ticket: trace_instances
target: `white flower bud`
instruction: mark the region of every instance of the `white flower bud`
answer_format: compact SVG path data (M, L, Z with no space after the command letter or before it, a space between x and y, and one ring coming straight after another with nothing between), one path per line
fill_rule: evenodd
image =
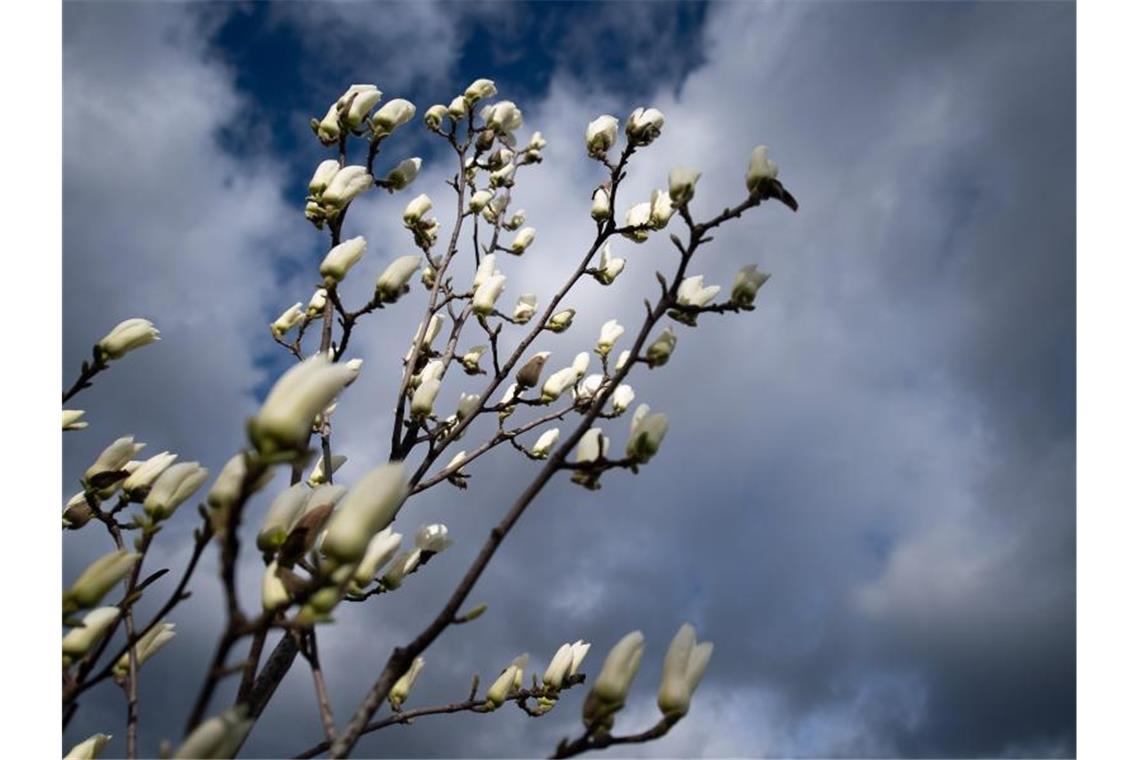
M407 292L410 279L418 271L421 259L419 255L406 255L393 260L386 268L377 281L375 289L375 298L382 303L395 303L403 293Z
M301 302L297 302L278 317L271 325L271 332L273 336L279 339L281 338L296 326L305 320L305 314L302 310L302 306Z
M410 121L415 116L416 108L410 101L398 98L387 102L372 116L371 123L374 135L388 135L398 127Z
M485 316L490 314L494 309L495 303L500 296L505 286L506 279L504 275L496 273L484 282L476 289L472 302L472 309L477 314Z
M497 92L495 84L492 79L480 78L472 82L466 89L463 97L467 100L473 103L479 100L494 96Z
M611 115L602 115L589 123L586 132L586 146L588 154L594 157L603 156L613 146L616 141L618 125L618 120Z
M321 546L322 554L346 565L358 563L363 556L372 537L391 523L407 495L407 483L403 463L384 463L366 473L346 495L331 516Z
M455 97L451 102L447 109L449 114L457 121L465 117L469 111L469 107L464 97L461 95Z
M540 151L547 146L547 142L543 137L541 131L537 131L532 134L531 140L528 144L528 150Z
M516 168L515 164L509 164L497 170L492 172L489 177L491 187L513 187Z
M372 109L381 99L382 95L375 85L365 84L358 84L350 87L338 102L338 106L343 107L354 94L355 96L347 111L345 121L350 128L356 128L361 124Z
M306 316L313 318L323 314L327 301L327 290L323 288L318 288L315 291L306 309Z
M574 367L568 367L557 371L550 376L542 386L541 399L542 403L549 403L557 399L577 382L579 375Z
M551 428L542 433L535 443L531 451L532 455L539 458L545 459L559 439L560 435L560 428Z
M444 119L448 114L447 107L441 104L435 104L427 109L424 116L424 121L428 128L434 131L440 128Z
M290 603L291 597L287 588L281 578L279 572L278 564L276 560L268 565L263 573L262 584L262 608L267 611L286 608Z
M63 608L65 613L95 607L109 591L127 575L141 558L140 554L119 550L102 556L87 567L63 595Z
M325 460L324 456L317 456L315 464L306 481L310 486L314 487L329 482L329 477L325 470ZM332 472L335 474L347 461L347 456L343 455L333 455L330 457L331 461Z
M364 166L350 165L339 169L322 194L321 201L324 206L336 210L342 209L356 197L370 188L373 182L373 178Z
M627 693L640 665L644 648L644 635L639 631L635 631L622 638L608 654L601 670L585 702L583 710L583 722L586 727L592 729L599 727L606 729L612 727L612 715L623 707Z
M757 271L756 265L747 265L738 272L732 285L731 296L732 303L738 306L750 306L754 303L757 292L770 278L770 274Z
M658 705L665 717L672 720L678 719L688 712L693 694L705 672L713 650L712 642L697 643L694 629L689 623L685 623L674 637L666 654L662 670L662 676L657 699Z
M579 379L585 375L590 363L590 355L586 352L579 352L576 356L572 364L572 367L575 371Z
M222 713L203 722L189 735L175 751L173 755L174 760L201 758L225 758L234 757L255 722L247 717L248 709L245 704L227 709Z
M609 189L606 185L602 185L595 190L592 197L591 213L591 217L598 221L604 221L610 216L610 196Z
M433 206L430 197L426 194L420 194L407 204L403 213L403 220L405 225L409 227L414 227Z
M674 167L668 175L669 196L677 207L688 202L693 198L695 191L695 186L702 173L695 169L684 167Z
M523 119L521 112L512 101L501 101L490 107L484 117L487 127L501 135L511 133L522 125Z
M472 415L479 407L480 396L476 394L461 393L456 412L457 419L461 421Z
M492 192L488 190L477 190L472 196L469 202L469 209L473 212L477 213L483 210L493 196Z
M649 231L652 225L651 220L653 207L651 202L644 202L633 205L627 212L625 219L625 226L633 229L621 233L627 238L639 243L646 241L649 237Z
M380 568L390 560L398 551L403 535L392 530L390 526L375 535L369 542L362 559L355 569L353 575L353 582L362 590L372 583Z
M575 399L581 401L589 401L593 399L600 390L604 380L604 376L598 372L585 377L575 390Z
M111 740L112 736L107 734L97 733L71 748L64 758L64 760L95 760L106 745Z
M576 450L576 463L588 463L596 461L608 454L610 439L604 435L601 428L594 427L588 430L580 440Z
M316 169L309 183L309 191L311 195L320 197L340 170L340 166L338 161L334 159L328 159L321 162Z
M420 657L416 657L409 668L396 682L389 691L388 698L394 710L399 708L407 698L425 663L424 658Z
M522 325L527 323L532 318L536 311L537 299L536 294L530 293L521 295L516 304L513 315L513 319L514 323Z
M291 368L275 383L258 413L248 424L250 440L262 455L267 456L285 452L297 452L306 448L314 417L326 408L356 375L351 368L330 362L324 355L316 355Z
M435 399L441 387L439 379L433 379L422 380L412 397L411 413L414 418L422 419L431 416Z
M165 469L152 484L143 504L144 511L155 520L162 520L170 518L179 506L190 498L208 478L208 471L197 462L191 461L172 465Z
M559 690L566 680L575 675L579 666L590 648L590 644L579 640L573 644L565 643L558 649L551 661L543 677L544 684Z
M149 320L141 318L132 318L119 323L96 345L96 352L103 361L119 359L128 352L159 340L160 334L157 328Z
M466 351L460 358L460 362L466 374L472 375L481 373L479 363L482 355L486 352L488 347L485 345L477 345Z
M699 307L707 305L721 290L720 286L714 285L705 287L703 283L703 276L699 275L685 278L681 283L678 289L678 301L681 305Z
M384 184L390 191L394 191L403 189L413 182L418 175L422 162L421 157L413 157L402 161L388 173L384 180Z
M126 436L117 439L102 451L95 461L86 471L83 479L85 484L98 487L99 476L104 476L123 471L134 455L144 448L145 444L134 442L133 436Z
M603 357L609 354L617 340L624 334L624 327L619 324L616 319L611 319L602 325L596 348L596 352Z
M121 486L126 494L133 497L139 495L151 486L158 477L177 459L177 455L164 451L147 459L124 480Z
M651 207L650 224L655 229L662 229L667 225L675 210L668 194L663 191L655 189L652 193L650 203Z
M666 415L662 413L647 415L648 407L646 411L638 410L640 414L636 415L631 426L631 433L626 449L626 455L641 463L647 463L657 452L668 428L668 423Z
M545 329L555 333L561 333L568 329L571 325L576 312L574 309L565 309L553 315L545 326Z
M632 387L627 384L622 384L617 387L611 397L611 400L614 413L619 414L623 413L635 399L635 393Z
M748 169L746 175L746 186L750 192L756 192L765 181L775 179L778 175L779 169L777 165L768 159L768 147L760 144L752 152Z
M657 108L637 108L630 115L626 124L626 133L635 145L643 146L648 145L660 135L664 122L664 115Z
M521 254L533 243L535 236L535 229L532 227L526 227L518 232L514 240L510 246L511 250L516 254Z
M406 577L418 567L421 555L421 550L415 549L399 553L393 560L382 578L383 584L390 589L396 589L400 587Z
M424 552L440 553L455 543L448 535L448 530L445 524L436 523L421 526L417 531L414 541L417 548Z
M278 495L271 503L257 537L257 547L264 552L271 552L280 548L297 520L304 511L310 493L303 483L296 483Z
M64 409L62 412L62 430L66 431L71 430L78 430L86 428L89 424L85 421L80 420L85 413L85 410L70 410Z
M451 472L451 477L460 476L465 476L462 465L466 464L467 451L459 451L453 456L444 469Z
M136 668L140 667L143 663L154 655L166 644L176 636L174 623L162 622L153 627L135 643ZM113 667L113 672L120 677L127 675L130 669L129 658L129 653L124 653Z
M223 467L207 494L207 505L213 510L220 513L229 508L238 501L247 475L247 458L245 453L238 453L229 459ZM250 494L259 490L272 478L272 472L268 467L251 486Z
M73 628L62 638L62 652L65 665L77 660L89 652L107 633L111 627L119 618L120 608L113 606L95 608L84 616L82 626Z
M362 258L368 247L364 236L357 236L341 243L331 249L321 263L319 271L324 280L325 285L329 287L343 280L349 269Z
M495 264L495 254L488 254L482 258L476 270L472 284L473 290L477 290L480 286L496 273Z
M317 124L316 131L319 140L325 145L330 145L336 142L340 138L341 132L339 120L339 110L335 102L326 113L325 117Z
M677 339L675 334L670 327L666 327L648 348L646 354L646 360L651 368L662 366L667 363L676 345Z
M525 209L521 209L513 213L511 217L503 222L503 227L509 231L513 231L516 230L524 224L526 220L526 213Z
M625 259L615 258L611 257L610 243L607 241L602 247L600 251L600 262L593 275L596 280L604 285L610 285L624 269L625 263Z
M622 369L629 361L631 354L630 350L626 349L620 353L615 364L615 369L618 370Z
M502 672L487 692L487 700L497 707L501 706L505 701L507 696L513 691L520 688L523 675L529 656L525 654L517 657Z

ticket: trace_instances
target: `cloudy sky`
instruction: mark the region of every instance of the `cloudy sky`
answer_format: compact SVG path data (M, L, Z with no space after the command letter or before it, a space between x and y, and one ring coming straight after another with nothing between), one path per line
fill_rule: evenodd
M773 273L754 312L685 329L668 368L632 378L639 398L670 415L670 437L642 474L611 473L596 494L556 481L520 522L471 597L491 606L479 622L447 632L430 651L411 705L460 700L474 672L489 680L520 651L541 667L563 640L595 642L584 670L595 674L606 649L628 630L646 632L646 661L617 730L634 733L654 723L659 660L677 626L689 619L717 649L689 716L663 741L622 751L643 756L1062 756L1074 753L1075 6L1065 3L652 4L66 4L64 12L64 378L68 385L91 344L120 319L146 315L162 328L162 343L131 355L80 397L92 426L66 437L61 497L102 447L122 433L216 469L243 444L243 423L289 358L269 340L266 324L293 302L309 298L326 241L301 215L308 176L326 154L307 127L352 82L371 82L424 108L449 100L477 76L491 77L549 142L543 165L523 173L514 197L539 235L523 260L509 262L507 299L530 290L549 297L593 237L588 195L602 175L583 154L583 127L595 116L653 104L667 115L663 137L635 158L624 198L646 198L676 163L703 170L694 212L705 217L744 197L743 175L751 147L766 143L802 210L765 207L721 231L693 267L721 285L747 262ZM458 544L379 603L343 608L320 640L339 722L346 720L391 651L429 621L535 466L508 450L481 459L465 495L443 485L409 502L395 526L407 534L424 522L447 522ZM541 756L579 729L580 690L539 721L515 711L426 719L364 738L363 756ZM343 398L333 439L347 483L383 458L400 360L422 307L412 298L362 324L352 344L366 371ZM181 635L143 670L142 752L155 755L164 738L176 741L223 619L212 555L176 621ZM573 329L545 345L563 365L591 344L606 318L633 325L658 269L673 266L670 243L660 235L644 245L614 244L630 265L614 287L586 286L569 301L582 312ZM308 673L298 664L245 747L250 756L292 755L322 737ZM407 198L374 192L354 205L345 231L370 240L361 278L345 296L360 303L387 260L412 251L398 217ZM420 154L425 169L411 190L443 199L451 166L417 121L386 144L380 165ZM90 692L63 743L106 730L122 753L122 695L110 688ZM153 567L183 564L192 517L189 508L159 536ZM65 578L108 548L94 527L64 537ZM243 600L255 604L259 558L243 564ZM443 400L470 388L450 375Z

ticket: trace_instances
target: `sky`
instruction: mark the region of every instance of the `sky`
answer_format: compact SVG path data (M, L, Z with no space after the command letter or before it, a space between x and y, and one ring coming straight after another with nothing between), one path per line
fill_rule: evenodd
M774 274L750 314L702 318L699 330L684 329L668 367L631 377L639 399L670 416L663 450L639 474L609 473L596 493L557 478L511 534L471 597L490 606L480 621L447 632L430 651L409 707L463 699L474 672L486 682L521 651L540 669L564 640L594 643L583 670L595 675L608 648L630 629L646 633L646 659L616 730L635 733L653 724L660 660L676 628L688 619L717 649L688 716L663 741L623 748L621 755L842 757L1071 756L1075 750L1075 12L1073 3L633 3L65 4L63 379L68 386L91 345L119 320L144 315L161 327L163 340L122 360L77 399L91 427L65 436L61 498L103 446L123 433L216 470L244 443L244 423L290 358L268 338L267 324L294 301L308 301L327 239L302 218L307 178L326 153L307 127L351 83L368 82L423 109L458 95L474 77L489 77L548 141L543 164L523 172L513 197L538 232L533 248L509 265L506 300L530 290L549 297L593 237L589 194L602 176L583 150L584 126L598 115L654 105L667 117L662 137L635 157L623 197L646 198L678 163L702 170L693 212L703 218L742 198L749 151L766 143L801 211L768 205L723 229L693 267L722 286L748 262ZM337 623L319 631L336 717L343 724L395 646L429 621L536 465L500 450L473 465L470 491L436 487L407 503L395 527L408 535L424 522L446 522L458 543L380 603L338 608ZM580 729L581 688L538 721L515 710L424 719L363 738L361 756L542 756ZM338 406L333 449L348 455L344 483L381 461L402 356L422 307L411 297L360 325L351 347L366 369ZM212 552L174 620L180 636L143 668L142 751L178 737L223 618ZM425 170L403 196L372 192L353 205L345 232L366 235L370 249L345 299L362 303L385 261L412 251L398 215L415 192L442 198L452 165L416 119L384 146L380 166L420 154ZM575 327L544 345L561 364L592 345L605 319L635 324L659 268L672 267L671 245L661 233L645 244L614 243L629 266L615 285L574 291ZM309 676L299 664L245 745L248 757L290 756L322 738ZM64 737L66 747L98 730L117 735L108 753L122 755L122 695L113 687L92 691ZM158 536L154 566L182 566L194 515L187 508ZM94 526L63 536L65 579L109 547ZM245 604L256 601L261 558L248 556L240 569ZM471 388L449 375L441 400ZM256 516L283 481L279 478L249 509ZM615 443L624 441L625 420L610 422Z

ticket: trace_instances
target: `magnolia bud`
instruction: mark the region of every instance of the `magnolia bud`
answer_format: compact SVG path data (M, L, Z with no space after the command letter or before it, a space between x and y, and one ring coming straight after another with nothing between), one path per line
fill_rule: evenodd
M473 212L477 213L483 210L493 196L492 192L488 190L480 190L473 193L469 203L469 209Z
M639 630L625 636L608 654L601 670L585 702L583 710L583 723L590 730L601 728L607 730L612 726L613 715L624 706L626 696L639 667L644 649L644 636Z
M407 484L403 463L396 462L383 464L366 473L348 493L331 516L321 547L322 554L346 565L359 562L373 536L391 523L407 495Z
M134 498L144 495L157 478L177 459L177 455L164 451L147 459L122 482L121 487L128 496Z
M306 309L306 316L313 318L323 314L327 301L327 290L323 288L318 288L315 291Z
M528 144L528 150L540 151L547 145L547 141L543 137L541 131L537 131L532 134L531 140Z
M732 285L731 296L732 303L738 306L751 306L754 302L757 292L770 278L770 274L757 271L756 265L747 265L738 272Z
M487 345L477 345L469 350L460 357L460 362L466 374L473 375L481 373L479 365L480 358L487 350Z
M340 165L338 161L334 159L328 159L321 162L316 169L309 183L309 191L311 195L319 197L327 188L340 169Z
M339 109L335 103L330 107L325 116L320 122L316 123L315 130L319 140L325 145L330 145L336 142L340 137L341 132L339 120Z
M273 561L265 569L262 580L262 605L264 610L271 611L287 607L291 602L291 597L287 588L280 576L277 561Z
M627 384L622 384L617 387L611 397L612 406L615 414L621 414L628 408L635 398L635 393L632 387Z
M526 213L525 209L521 209L513 213L511 217L503 222L503 227L508 230L511 231L517 230L526 220Z
M301 308L302 306L301 302L297 302L278 317L271 325L271 332L274 337L280 339L294 327L304 321L305 315Z
M476 290L472 302L472 309L477 314L485 316L490 314L494 309L495 303L500 296L505 286L506 278L503 274L494 274L484 282Z
M111 735L96 733L87 739L71 748L64 758L64 760L95 760L112 737Z
M681 305L700 307L707 305L721 290L720 286L715 285L704 287L702 275L685 278L678 287L678 301Z
M352 85L338 103L341 107L348 102L348 99L354 95L345 117L346 124L351 128L355 128L359 126L374 106L381 100L382 94L374 85L366 84L362 85Z
M463 96L457 96L452 100L447 109L449 114L457 121L465 117L469 113L469 108L467 103Z
M488 110L484 109L484 119L488 128L501 135L507 135L522 125L523 119L521 112L512 101L500 101ZM507 143L513 146L513 140Z
M142 636L135 645L136 668L141 666L148 659L155 654L166 644L176 636L174 623L161 622L153 627ZM130 669L129 658L129 653L124 653L114 665L113 672L120 677L127 675Z
M655 229L663 229L668 223L674 212L674 208L672 203L668 194L663 191L655 189L651 195L651 207L650 224Z
M775 179L778 175L779 169L777 165L768 159L768 147L760 144L752 152L748 169L746 175L746 186L750 192L757 192L764 182Z
M581 463L595 462L607 454L610 442L609 438L603 434L602 429L596 427L588 430L580 440L576 452L576 462Z
M115 622L119 619L120 611L118 607L110 606L95 608L84 616L82 626L73 628L62 638L62 652L65 665L79 659L88 653L107 633Z
M688 202L693 198L696 184L702 173L695 169L684 167L675 167L670 172L668 177L669 195L675 205L680 206Z
M615 363L615 369L620 370L628 363L631 355L631 351L627 349L620 353L616 362Z
M66 431L71 430L78 430L88 427L87 421L81 421L81 417L85 414L85 410L65 410L62 411L62 430Z
M601 373L595 373L584 378L582 381L574 390L575 399L579 401L591 401L601 389L605 378Z
M496 273L495 264L495 254L490 254L483 257L478 266L472 282L472 287L475 291L486 281Z
M227 758L234 757L254 723L253 719L248 718L248 706L241 704L203 722L186 738L173 754L175 760L199 758Z
M666 327L648 348L646 354L646 361L652 369L661 366L667 363L676 345L677 340L676 336L670 327Z
M130 351L157 341L161 338L158 330L149 320L141 318L133 318L121 322L96 345L96 352L101 360L105 361L118 359Z
M591 213L591 217L598 221L604 221L610 216L610 195L608 185L602 185L595 190L592 197Z
M603 357L608 355L616 341L624 334L624 327L619 324L616 319L611 319L602 325L596 348L597 353Z
M529 655L524 654L516 657L508 667L504 669L488 691L486 699L496 707L501 706L505 701L508 694L520 687L524 669L529 659Z
M590 363L590 355L586 352L581 352L576 355L571 367L575 370L578 378L580 378L585 375Z
M626 455L638 462L646 464L657 452L668 428L668 423L666 415L662 413L649 415L647 406L643 404L639 408L632 421L630 436L626 449Z
M416 657L413 661L410 667L396 682L389 691L388 698L391 705L394 710L399 710L404 701L406 700L416 680L424 665L424 658L420 657Z
M531 293L520 296L516 304L513 315L513 322L520 325L526 324L532 318L536 311L537 299L536 294Z
M349 269L361 259L368 247L364 236L357 236L341 243L331 249L321 263L319 271L324 280L325 286L331 286L343 280Z
M63 595L63 608L65 613L95 607L112 587L124 578L141 558L140 554L119 550L102 556L86 568Z
M522 254L532 243L535 237L535 229L532 227L527 227L519 231L511 246L511 250L516 254Z
M511 187L514 183L514 176L516 172L516 168L514 164L509 164L489 174L490 187Z
M578 668L590 648L590 644L579 640L573 644L565 643L558 649L551 661L543 677L544 684L559 690L565 681L576 673Z
M567 367L552 374L542 386L541 399L542 403L550 403L557 399L577 382L579 375L573 367Z
M505 390L503 395L499 403L503 408L499 413L500 422L513 413L517 405L513 403L521 391L517 383L511 383Z
M537 353L521 366L515 377L518 388L524 389L532 387L536 385L541 374L543 368L550 355L550 351L543 351Z
M314 417L326 408L356 375L351 368L331 362L323 355L316 355L291 368L275 383L258 413L247 425L251 442L263 456L300 452L306 448Z
M427 265L422 269L420 279L422 284L429 290L433 287L436 277L435 269L429 265Z
M71 497L65 505L62 515L63 527L70 529L80 529L95 516L87 500L87 494L81 491Z
M420 194L407 204L403 213L403 220L405 225L409 227L415 226L432 207L432 202L430 198L427 194Z
M296 483L278 495L271 503L257 537L257 547L264 552L272 552L281 547L293 526L304 510L309 496L309 490L301 483Z
M306 481L308 485L314 487L329 482L329 476L325 470L325 456L318 456L314 466ZM334 455L330 456L332 472L335 473L347 460L347 456L341 455Z
M324 206L337 210L343 208L357 196L370 188L373 182L372 176L364 166L350 165L339 169L321 195L321 201Z
M418 567L422 550L416 549L403 552L396 556L382 578L383 584L389 589L396 589L400 587L406 577Z
M560 428L551 428L542 433L535 443L531 451L532 455L538 458L545 459L559 439L560 435Z
M408 122L415 116L416 108L410 101L398 98L387 102L372 116L371 122L373 134L377 136L389 134L398 127Z
M479 100L494 96L498 92L492 79L480 78L472 82L465 91L463 97L468 102L473 103Z
M412 416L419 419L425 418L431 415L435 399L441 387L439 379L433 379L422 380L412 397L411 410Z
M461 393L456 414L457 419L461 421L472 415L479 407L480 396L476 394Z
M673 721L678 720L688 712L692 696L706 669L713 650L712 642L697 644L695 631L690 623L685 623L674 637L666 654L662 670L662 676L657 699L658 705L665 717Z
M418 175L422 163L422 159L418 157L413 157L402 161L388 173L384 181L384 185L391 191L400 190L408 186Z
M388 527L378 533L369 541L362 559L353 572L353 581L359 588L363 589L372 583L380 568L392 558L398 551L403 535L393 531Z
M96 460L86 471L83 479L84 483L93 488L100 489L106 485L103 481L111 479L113 484L117 484L120 478L114 476L118 473L123 472L126 466L133 456L146 446L141 443L135 443L133 436L126 436L117 439L100 453Z
M173 465L163 471L152 484L143 504L144 511L156 521L167 519L172 516L177 508L194 494L208 478L208 471L196 462L185 462Z
M436 523L422 526L418 529L414 539L416 547L423 552L440 553L455 543L448 535L448 528L443 524Z
M625 237L638 243L646 241L649 237L649 231L652 224L651 220L653 207L652 202L644 202L633 205L627 212L625 219L625 226L633 228L622 233Z
M574 309L566 309L553 315L545 326L545 329L555 333L561 333L568 329L571 325L576 312Z
M391 262L378 279L375 288L375 298L382 303L395 303L403 293L407 292L408 288L407 284L420 267L420 255L406 255L398 258Z
M447 107L441 104L435 104L427 109L424 116L424 121L429 129L436 131L441 127L443 120L448 114Z
M612 258L608 240L602 247L600 253L600 262L598 267L594 272L593 276L599 282L604 285L610 285L624 269L625 263L625 259Z
M664 116L657 108L637 108L630 115L626 124L626 133L633 144L641 146L648 145L659 136L664 123Z
M602 115L589 123L586 132L586 144L588 155L595 157L602 157L613 146L616 141L618 125L618 120L610 115Z
M235 455L226 462L214 483L207 494L207 505L216 512L221 513L233 506L240 498L243 485L248 477L249 463L247 456L244 452ZM272 471L267 468L254 481L250 487L250 495L261 488L272 478Z

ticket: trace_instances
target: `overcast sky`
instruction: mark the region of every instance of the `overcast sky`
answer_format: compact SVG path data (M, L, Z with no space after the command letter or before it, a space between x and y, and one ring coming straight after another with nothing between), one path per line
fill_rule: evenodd
M632 377L639 399L670 414L670 433L660 454L638 475L610 473L596 494L558 478L518 525L471 597L491 605L479 622L447 632L431 650L409 706L461 700L474 672L486 681L524 650L539 671L561 642L582 638L595 643L584 669L592 676L617 638L638 627L647 635L645 663L617 730L635 732L653 723L660 659L676 627L690 619L717 650L688 717L663 741L622 750L644 756L1062 756L1074 754L1075 8L1070 3L494 4L66 4L64 15L64 374L68 385L95 340L121 319L145 315L160 326L164 340L123 360L78 399L92 426L66 436L61 497L103 446L122 433L216 469L244 443L244 422L289 359L269 338L266 324L292 303L309 298L327 239L301 216L308 175L327 154L307 128L350 83L369 82L426 110L486 75L549 140L543 165L521 173L514 197L539 235L523 259L509 262L506 300L530 290L549 297L593 237L588 195L602 174L583 154L584 125L598 115L654 105L667 116L663 137L635 158L624 198L647 198L677 163L703 170L693 211L704 218L741 199L749 150L766 143L802 210L766 207L721 231L693 268L720 285L747 262L774 274L750 315L702 318L699 330L684 329L668 367ZM437 487L408 503L395 526L407 535L424 522L445 521L459 541L396 594L344 609L320 639L338 721L346 720L389 654L429 621L535 466L506 450L475 464L469 492ZM516 711L425 719L364 738L361 756L541 756L579 728L581 689L539 721ZM342 483L382 460L400 361L422 307L411 299L364 322L352 342L366 369L339 406L333 448L349 456ZM142 751L178 737L223 618L212 554L175 622L180 636L143 668ZM417 120L385 145L380 166L421 154L425 170L404 196L372 193L353 205L345 233L366 235L370 248L347 301L362 302L386 260L412 252L398 216L410 195L428 191L441 207L451 166ZM661 234L645 245L613 244L630 264L613 288L586 285L569 303L581 310L573 329L544 345L565 365L611 316L633 325L658 269L672 266L671 246ZM246 744L249 756L290 756L322 737L309 675L299 664ZM123 753L123 697L112 687L89 693L64 745L101 731L117 734L109 754ZM189 507L159 536L152 565L181 567L194 515ZM63 539L67 579L108 546L94 526ZM242 575L245 604L256 603L260 558L248 557ZM441 397L451 403L469 384L450 375ZM611 422L615 443L624 442L626 421Z

